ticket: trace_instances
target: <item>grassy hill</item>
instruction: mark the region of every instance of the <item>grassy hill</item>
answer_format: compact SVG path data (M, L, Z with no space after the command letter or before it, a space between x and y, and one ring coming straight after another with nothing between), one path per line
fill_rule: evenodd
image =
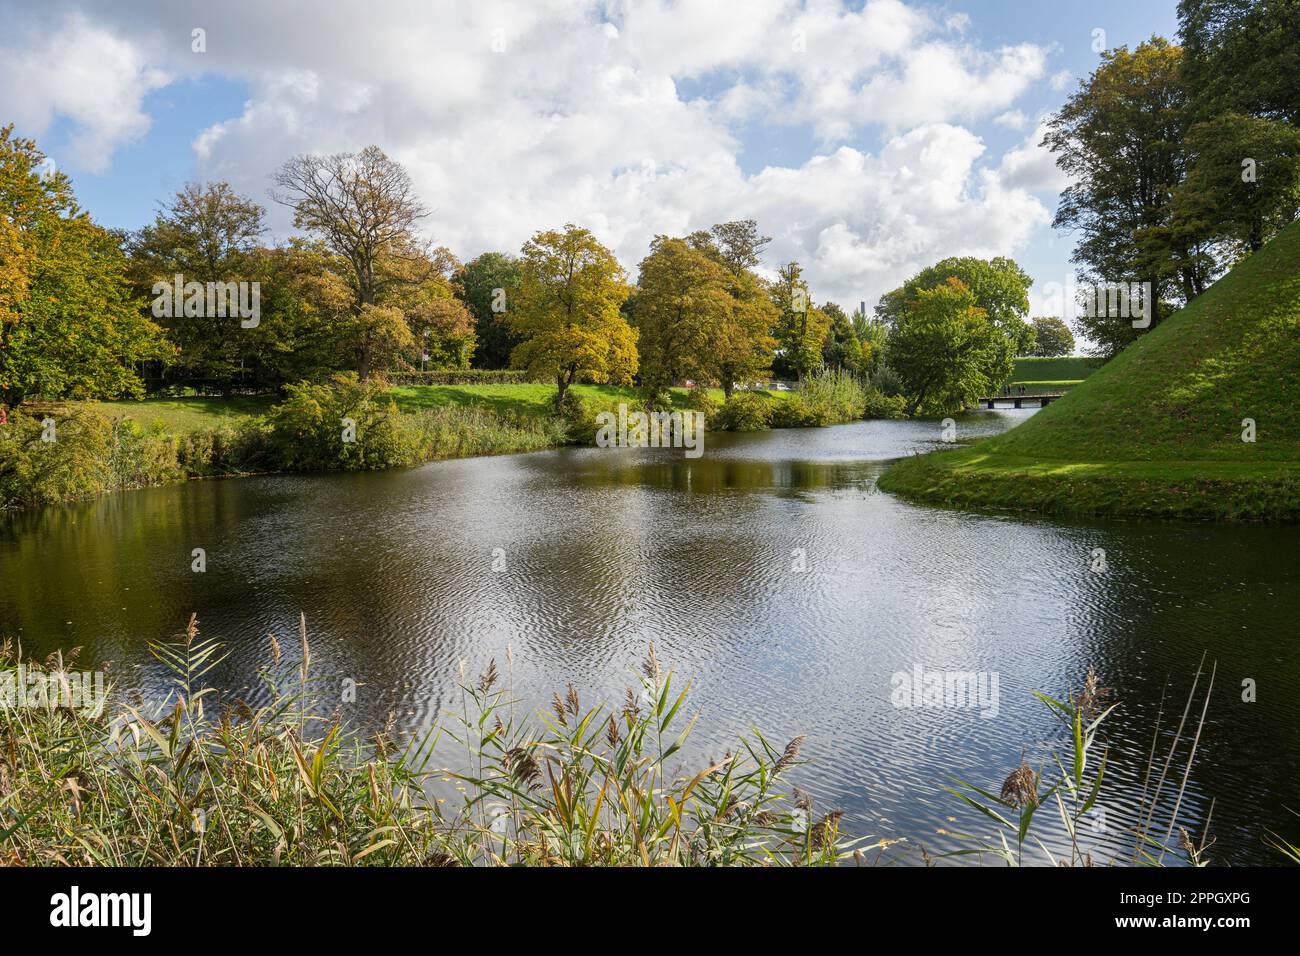
M896 464L881 480L882 489L921 500L958 506L1055 512L1300 520L1300 309L1300 223L1295 223L1186 307L1151 331L1065 396L1015 429L956 451L920 456ZM1242 441L1244 418L1255 421L1256 442Z

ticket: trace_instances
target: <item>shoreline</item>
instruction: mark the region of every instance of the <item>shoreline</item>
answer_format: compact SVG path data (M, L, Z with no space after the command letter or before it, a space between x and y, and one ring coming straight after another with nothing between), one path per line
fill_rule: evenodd
M1180 460L1091 463L1065 460L1014 458L983 450L978 443L955 450L934 452L893 461L879 477L877 488L914 503L996 513L1035 514L1051 517L1103 517L1283 524L1300 522L1300 463L1284 461L1250 462Z

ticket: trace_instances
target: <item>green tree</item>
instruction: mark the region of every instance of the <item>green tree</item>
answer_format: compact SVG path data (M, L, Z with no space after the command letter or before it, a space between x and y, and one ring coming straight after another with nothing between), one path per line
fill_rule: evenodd
M148 319L144 301L133 298L121 237L98 226L76 204L70 179L61 173L45 174L45 157L32 140L13 136L13 126L0 127L0 403L12 408L28 397L79 398L134 396L142 393L142 382L133 367L137 363L166 357L170 352L160 328Z
M909 312L918 291L938 288L957 278L974 297L976 305L1002 334L1003 340L986 353L990 364L985 372L993 388L1000 388L1010 377L1016 356L1029 354L1033 346L1033 330L1026 321L1029 308L1028 294L1033 282L1014 260L1003 256L985 260L973 257L951 257L924 269L897 289L885 294L876 308L876 316L892 328Z
M1075 339L1068 326L1060 317L1035 317L1031 322L1035 335L1035 346L1031 354L1036 357L1059 357L1073 354L1075 346Z
M1238 113L1300 126L1300 4L1300 0L1180 0L1178 7L1180 41L1185 51L1183 72L1197 118L1204 121L1226 113Z
M909 414L949 414L971 404L992 386L987 370L995 363L994 355L1004 348L1005 336L978 305L974 294L958 279L954 277L935 287L919 289L909 301L890 331L886 354L887 363L902 381Z
M626 275L614 255L587 230L568 223L562 231L552 230L537 233L523 246L518 304L509 312L512 329L522 339L512 354L512 363L542 377L553 377L557 384L556 409L561 409L570 386L581 377L594 382L630 383L638 368L637 334L619 310L628 294Z
M1186 143L1191 157L1187 176L1175 191L1172 232L1186 244L1208 249L1218 242L1226 244L1229 263L1259 249L1283 227L1295 219L1300 206L1300 130L1285 123L1232 112L1192 126Z
M778 312L775 335L779 352L774 365L779 375L801 379L822 367L822 348L830 323L830 317L813 306L810 290L802 275L802 270L798 262L790 262L779 270L777 280L771 285L770 296Z
M128 243L133 276L141 293L152 297L155 283L163 283L170 294L176 275L182 282L215 283L260 282L258 252L260 238L265 229L263 207L236 192L227 182L204 184L188 183L157 213L154 223L133 234ZM165 375L184 381L204 380L214 382L228 395L238 378L256 364L257 339L263 338L242 324L237 310L201 310L201 314L188 315L174 302L164 315L154 314L178 350Z
M1185 144L1191 114L1180 70L1181 50L1162 38L1154 37L1131 52L1124 46L1102 54L1102 64L1051 120L1043 144L1056 153L1056 163L1073 181L1062 194L1054 224L1081 234L1072 259L1080 267L1079 280L1093 284L1150 282L1153 293L1151 328L1164 318L1158 302L1188 300L1202 291L1213 277L1212 259L1171 229L1173 192L1183 178L1186 161ZM1115 354L1140 334L1127 315L1082 316L1078 323L1104 353Z
M824 363L828 368L850 372L856 375L865 374L866 366L862 342L852 321L837 303L826 303L821 308L822 312L830 318L830 324L822 350Z
M487 369L503 369L509 366L511 351L519 343L506 317L518 289L520 273L519 263L505 253L487 252L466 263L460 278L461 298L474 317L478 346L475 352L475 366Z

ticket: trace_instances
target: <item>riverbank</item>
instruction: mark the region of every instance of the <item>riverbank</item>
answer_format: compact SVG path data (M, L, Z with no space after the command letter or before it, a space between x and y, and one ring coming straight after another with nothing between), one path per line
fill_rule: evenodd
M557 413L554 386L532 383L421 384L392 387L378 379L360 383L355 376L339 375L327 383L290 385L285 396L179 397L134 401L49 403L16 410L0 437L0 510L54 504L190 479L275 473L379 470L439 460L536 451L590 441L597 413L626 405L633 410L700 410L714 431L824 426L892 412L887 399L868 404L869 392L847 377L828 373L809 380L793 391L741 391L725 402L722 389L672 388L653 396L632 387L574 385Z
M983 442L959 450L918 455L895 463L878 480L879 489L921 503L962 509L1017 513L1034 512L1057 516L1172 518L1199 520L1247 520L1300 521L1300 464L1281 462L1252 463L1213 461L1081 462L1015 458L985 451Z
M921 502L975 509L1033 511L1062 515L1113 515L1231 520L1300 521L1300 419L1291 407L1300 385L1300 227L1296 222L1182 309L1158 325L1065 395L1015 429L970 446L898 462L881 477L880 488Z

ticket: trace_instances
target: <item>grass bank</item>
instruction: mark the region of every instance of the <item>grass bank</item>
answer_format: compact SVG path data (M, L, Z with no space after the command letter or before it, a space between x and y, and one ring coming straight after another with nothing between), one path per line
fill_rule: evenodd
M974 509L1029 510L1058 514L1159 516L1206 519L1295 521L1300 517L1300 419L1293 406L1300 387L1300 227L1296 222L1183 309L1152 330L1062 398L1014 429L958 450L931 454L896 463L881 477L880 488L919 501Z

